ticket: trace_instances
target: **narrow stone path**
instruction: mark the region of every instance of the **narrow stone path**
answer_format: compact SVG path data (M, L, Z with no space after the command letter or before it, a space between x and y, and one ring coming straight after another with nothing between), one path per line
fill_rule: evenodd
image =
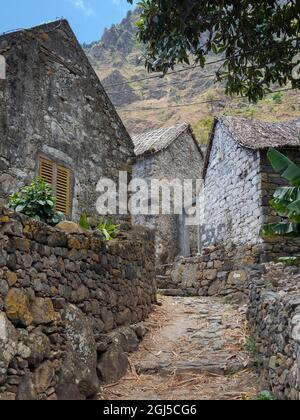
M221 299L209 298L194 298L160 297L161 307L157 307L146 325L149 331L138 352L130 356L130 369L126 377L115 384L103 388L102 398L109 400L172 400L176 399L185 400L215 400L252 399L258 394L257 385L257 378L250 366L249 356L244 350L247 331L245 319L246 307L241 307L224 303Z

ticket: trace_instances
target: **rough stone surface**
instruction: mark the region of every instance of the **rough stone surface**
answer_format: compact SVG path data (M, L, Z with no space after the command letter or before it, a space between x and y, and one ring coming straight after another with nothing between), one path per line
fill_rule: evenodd
M129 135L104 90L96 74L67 22L62 20L27 30L8 34L0 37L0 44L5 43L5 51L1 51L5 57L7 65L6 83L0 86L0 117L1 161L6 163L0 166L0 199L5 200L20 187L38 175L39 171L37 157L41 155L54 161L58 164L68 168L72 171L72 218L77 219L84 209L89 209L90 214L96 215L96 202L99 196L95 188L101 178L106 177L117 182L122 166L134 156L134 147ZM19 225L7 225L3 228L22 236Z
M142 323L149 315L156 301L154 234L142 227L120 232L118 240L105 243L99 234L88 232L69 234L1 208L0 213L0 228L4 228L1 232L10 232L0 236L0 249L6 260L0 269L0 399L38 400L77 400L94 398L100 390L98 381L110 380L122 374L128 363L128 352L136 350L145 332ZM5 228L6 223L10 225L15 221L23 228L15 232ZM101 374L101 359L109 361Z
M0 312L0 385L5 384L8 368L8 367L18 351L18 337L17 332L14 327L3 312Z
M127 372L128 364L128 359L123 349L116 345L112 345L109 349L100 359L98 365L98 372L101 382L106 383L113 383L117 381Z
M157 275L157 280L158 288L162 290L163 294L170 296L220 296L229 297L238 301L247 300L249 292L248 287L249 279L256 275L265 271L265 266L260 263L263 247L248 245L237 247L233 244L228 243L227 245L211 246L202 249L202 252L194 257L186 258L177 258L174 264L166 269L163 267L157 270L161 275Z
M249 328L255 348L255 358L262 374L262 381L279 400L300 400L300 383L299 379L300 363L300 292L299 284L300 276L300 270L296 267L285 267L280 264L270 263L267 267L266 275L254 277L250 284L250 301L248 313Z
M64 387L66 383L72 384L76 384L78 388L77 394L80 393L85 397L93 397L99 390L99 386L97 374L97 348L93 331L89 322L79 309L72 305L68 305L63 314L64 330L64 334L66 338L66 348L67 353L66 358L67 362L63 363L60 378L60 385Z
M56 321L58 316L55 312L53 306L52 300L49 298L35 298L32 305L30 309L33 319L33 324L36 325L46 325Z
M269 261L275 261L276 257L298 253L299 245L299 240L283 239L263 239L260 234L261 224L280 221L278 214L270 207L269 203L276 189L281 186L286 185L286 181L274 172L266 156L268 147L257 150L260 141L266 141L268 145L273 139L274 129L278 141L288 138L289 131L286 124L271 124L229 117L218 119L214 130L212 143L209 147L209 153L203 189L200 200L201 225L200 229L199 246L200 251L210 245L226 245L231 242L237 246L251 245L265 245L265 251L262 255L262 262ZM300 164L300 157L299 148L289 148L288 145L297 143L294 137L282 143L285 148L281 151L296 162ZM251 124L253 147L242 147L235 137L238 130L238 137L245 139L249 133L248 129ZM293 135L297 129L296 124L290 124ZM255 131L256 126L259 130L254 141L253 135ZM262 127L265 127L265 133Z
M130 357L131 365L126 376L113 386L105 389L103 399L114 400L199 400L208 399L235 400L255 398L258 393L257 385L258 379L251 367L250 355L244 349L244 333L246 325L246 306L225 304L221 298L196 297L192 298L184 297L161 297L160 300L161 306L157 307L145 325L151 332L145 338L138 351Z
M8 293L5 299L5 307L6 313L8 317L14 324L27 327L32 324L33 318L29 308L29 300L28 296L24 291L17 289L11 289Z
M195 143L192 132L187 124L185 130L167 147L161 149L159 153L139 155L133 167L133 178L137 178L147 180L149 190L151 190L151 178L160 181L164 179L173 182L178 179L182 184L184 180L200 180L204 162L203 157L199 148ZM156 259L158 265L172 263L178 255L189 256L198 251L197 240L197 229L186 225L186 217L183 215L169 215L161 214L158 216L147 216L139 215L133 216L133 222L156 230ZM139 137L133 138L134 142L142 143L144 138L152 137L146 134ZM157 142L162 146L164 138ZM172 129L165 132L170 133Z

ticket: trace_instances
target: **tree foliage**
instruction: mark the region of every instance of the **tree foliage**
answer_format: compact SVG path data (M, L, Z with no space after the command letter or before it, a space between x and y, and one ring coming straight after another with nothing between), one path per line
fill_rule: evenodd
M300 8L300 0L258 0L254 1L236 0L142 0L138 2L141 11L141 17L138 23L138 37L146 46L146 66L149 71L161 71L166 73L178 63L197 64L204 67L212 53L220 55L225 59L216 72L216 81L224 81L226 86L226 94L234 94L245 95L251 100L256 101L268 93L274 84L284 86L291 82L293 88L300 88L300 80L293 77L293 70L297 63L297 55L300 51L300 24L299 20ZM133 0L126 0L132 4Z

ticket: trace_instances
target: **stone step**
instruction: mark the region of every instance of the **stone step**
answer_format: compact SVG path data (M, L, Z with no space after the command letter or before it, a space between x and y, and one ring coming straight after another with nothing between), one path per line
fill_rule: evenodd
M205 373L223 376L231 375L243 371L248 367L241 361L237 359L233 359L229 361L225 358L218 361L218 355L216 354L214 363L214 356L189 362L187 361L180 361L173 363L166 363L144 362L135 366L136 370L139 374L150 375L157 374L163 376L172 374L175 370L177 374L205 374Z
M184 297L185 295L185 293L180 289L160 289L159 288L158 293L164 296L177 297L175 296Z

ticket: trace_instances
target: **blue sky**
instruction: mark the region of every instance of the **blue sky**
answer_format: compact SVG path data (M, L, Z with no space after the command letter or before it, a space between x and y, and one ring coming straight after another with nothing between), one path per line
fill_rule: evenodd
M118 23L132 7L126 0L0 0L0 33L11 30L31 27L49 21L53 20L59 17L63 17L68 19L80 42L89 42L99 40L105 27L109 27L114 23Z

